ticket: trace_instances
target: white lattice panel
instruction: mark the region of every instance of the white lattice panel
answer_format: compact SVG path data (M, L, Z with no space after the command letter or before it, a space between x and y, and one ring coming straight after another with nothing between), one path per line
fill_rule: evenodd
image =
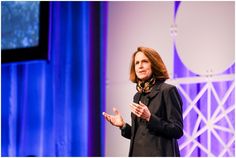
M178 89L182 97L184 105L183 106L184 131L184 135L179 141L181 156L235 156L235 98L234 96L235 92L234 74L230 74L228 75L223 75L203 77L199 77L179 78L171 80L170 82L175 85Z

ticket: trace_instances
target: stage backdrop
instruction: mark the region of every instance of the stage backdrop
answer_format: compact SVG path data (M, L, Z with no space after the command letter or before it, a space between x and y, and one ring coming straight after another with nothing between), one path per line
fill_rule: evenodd
M106 35L106 2L50 2L51 12L50 18L49 57L49 61L41 61L1 64L1 156L55 156L104 156L104 151L103 147L104 141L102 112L105 106L105 84Z
M235 156L235 102L234 93L235 89L234 78L234 2L118 2L51 2L50 33L49 43L50 60L7 64L1 64L1 151L3 156L128 156L129 140L121 137L119 129L105 123L101 114L103 110L112 113L112 107L117 107L129 123L130 119L130 111L128 106L135 92L135 85L128 80L131 54L140 46L153 47L160 53L170 73L172 79L168 81L177 86L183 99L184 135L179 141L181 156ZM108 40L106 40L106 25L108 29ZM107 5L109 10L106 15ZM102 129L106 124L106 130Z
M180 150L181 156L220 156L225 157L230 156L235 157L235 89L234 76L235 72L234 57L235 50L234 45L235 40L234 37L235 33L234 2L162 2L109 2L108 13L108 39L107 62L107 111L112 113L112 107L116 107L123 115L126 121L130 123L131 118L129 104L133 101L133 96L136 92L135 85L129 81L129 70L131 56L138 46L142 46L151 47L157 50L163 58L171 77L167 82L174 84L178 88L183 100L184 135L179 141ZM106 126L106 156L127 156L129 148L129 140L122 137L119 129L114 127L107 123Z

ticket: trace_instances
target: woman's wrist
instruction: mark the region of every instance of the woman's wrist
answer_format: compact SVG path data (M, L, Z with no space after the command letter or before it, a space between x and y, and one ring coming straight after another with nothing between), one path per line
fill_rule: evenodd
M120 126L120 129L124 129L126 127L126 123L124 121L122 126Z

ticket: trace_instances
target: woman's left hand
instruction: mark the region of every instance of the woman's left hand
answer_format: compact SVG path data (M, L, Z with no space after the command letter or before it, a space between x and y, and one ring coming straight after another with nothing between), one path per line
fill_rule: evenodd
M139 100L139 104L135 103L133 103L130 105L132 113L133 113L137 116L141 118L147 120L145 121L149 121L151 116L151 114L147 106L140 101Z

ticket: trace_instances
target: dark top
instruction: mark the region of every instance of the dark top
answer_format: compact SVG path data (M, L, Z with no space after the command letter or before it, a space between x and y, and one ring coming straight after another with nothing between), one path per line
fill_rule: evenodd
M143 93L136 93L134 97L134 102L137 103L141 100L141 102L148 106L151 113L150 121L148 122L138 117L131 113L132 126L126 124L125 128L121 129L121 135L127 138L131 139L130 144L129 156L166 156L171 157L176 156L180 156L178 144L177 140L183 135L183 129L182 106L182 101L180 96L175 86L161 82L157 82L154 86L150 93L145 94Z

